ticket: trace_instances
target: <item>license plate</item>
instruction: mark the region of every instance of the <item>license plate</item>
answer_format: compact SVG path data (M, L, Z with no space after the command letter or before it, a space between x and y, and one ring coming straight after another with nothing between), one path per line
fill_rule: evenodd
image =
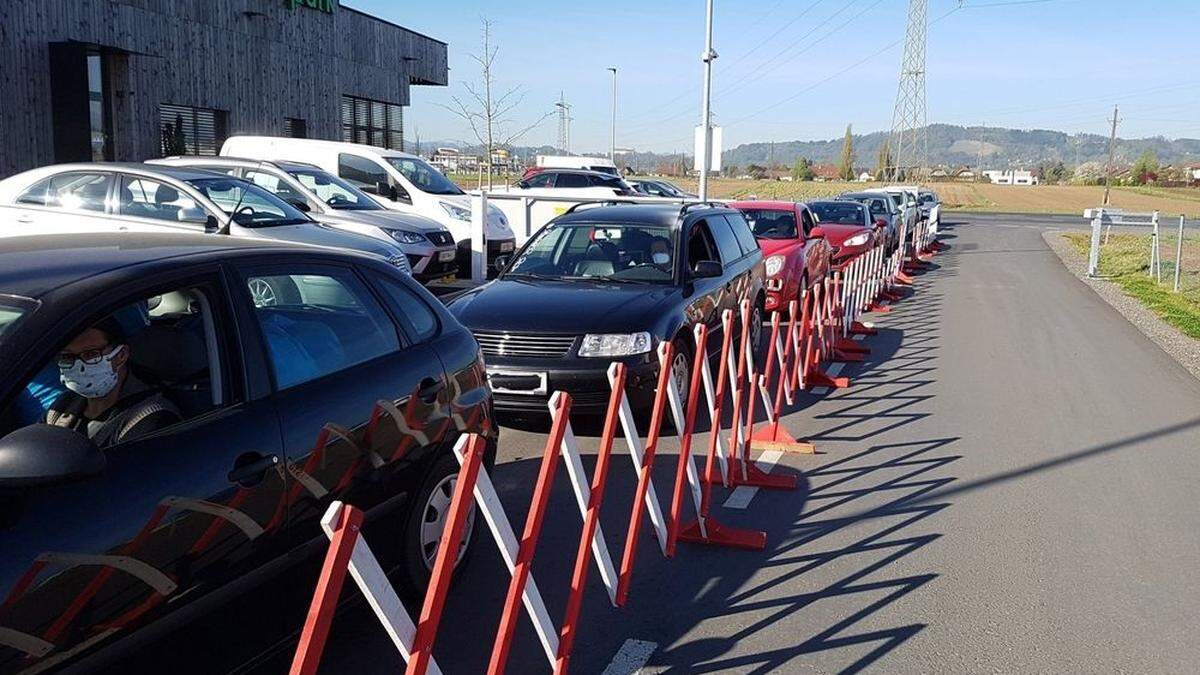
M487 373L488 382L493 392L498 393L529 395L547 395L547 374L543 372L522 372L493 370L489 369Z
M438 253L438 262L446 262L453 261L456 256L456 250L448 250L446 251L442 251Z
M514 248L514 242L502 242L500 245L500 252L511 252Z

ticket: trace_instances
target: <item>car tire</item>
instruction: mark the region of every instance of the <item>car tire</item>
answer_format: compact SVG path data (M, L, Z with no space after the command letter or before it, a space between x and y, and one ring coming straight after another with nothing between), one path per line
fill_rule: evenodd
M428 586L441 532L447 516L454 485L460 466L451 452L442 452L434 459L403 520L399 567L400 585L413 597L421 597ZM474 504L455 568L456 579L471 559L480 518ZM430 535L435 528L438 534L436 538L431 540Z
M261 307L291 304L301 304L302 298L298 286L290 277L282 276L274 277L258 277L250 279L248 286L255 307Z

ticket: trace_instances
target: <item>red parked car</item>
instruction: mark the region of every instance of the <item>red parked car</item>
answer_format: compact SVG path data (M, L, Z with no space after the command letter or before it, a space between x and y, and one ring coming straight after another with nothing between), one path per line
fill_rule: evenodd
M763 252L765 263L767 294L765 309L769 311L786 308L790 301L799 299L799 290L803 287L810 287L826 276L830 267L831 250L823 232L807 205L802 203L778 201L744 201L729 204L745 215Z
M878 224L873 220L867 207L858 202L829 200L809 202L808 206L814 215L830 247L832 261L835 266L872 248L875 244L877 237L882 238L886 236L886 223Z

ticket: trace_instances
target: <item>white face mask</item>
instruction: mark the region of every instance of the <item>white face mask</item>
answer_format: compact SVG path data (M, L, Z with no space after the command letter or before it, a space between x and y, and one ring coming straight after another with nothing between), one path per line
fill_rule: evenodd
M112 364L112 360L125 349L123 344L104 356L98 363L88 364L77 358L70 367L65 369L60 366L60 380L67 389L83 397L91 399L104 397L114 389L118 381L118 375Z
M670 257L668 253L662 252L656 252L652 254L652 259L655 264L664 265L670 263Z

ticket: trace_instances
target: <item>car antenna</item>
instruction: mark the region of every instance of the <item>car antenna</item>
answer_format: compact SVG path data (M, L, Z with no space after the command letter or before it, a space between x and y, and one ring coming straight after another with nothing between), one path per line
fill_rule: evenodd
M247 192L244 188L238 199L230 215L229 221L224 229L224 234L228 234L230 229L229 224L234 222L234 218ZM262 160L259 160L255 168L261 170L264 164ZM244 178L238 180L245 180Z

